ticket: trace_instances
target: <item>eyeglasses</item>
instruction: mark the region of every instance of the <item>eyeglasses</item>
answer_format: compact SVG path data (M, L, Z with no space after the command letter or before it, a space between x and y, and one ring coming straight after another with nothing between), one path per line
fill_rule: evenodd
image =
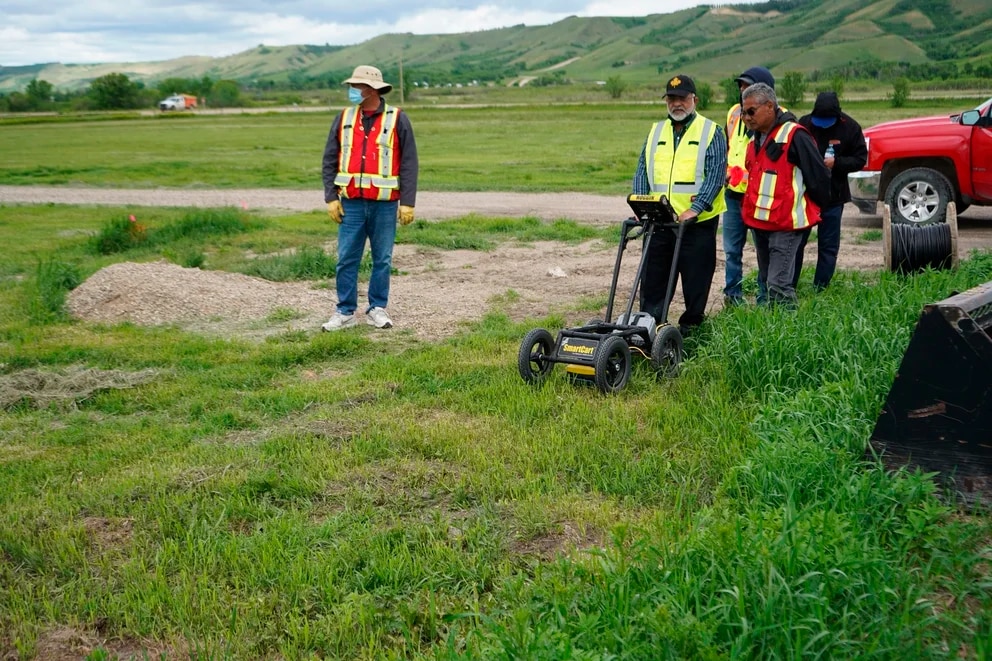
M742 108L742 112L748 116L753 117L764 104L756 106L749 108Z

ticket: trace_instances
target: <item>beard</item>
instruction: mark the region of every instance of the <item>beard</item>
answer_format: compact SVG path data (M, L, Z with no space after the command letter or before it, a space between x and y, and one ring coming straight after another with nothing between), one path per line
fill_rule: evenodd
M684 121L691 113L691 110L686 110L669 110L669 116L673 121L680 122Z

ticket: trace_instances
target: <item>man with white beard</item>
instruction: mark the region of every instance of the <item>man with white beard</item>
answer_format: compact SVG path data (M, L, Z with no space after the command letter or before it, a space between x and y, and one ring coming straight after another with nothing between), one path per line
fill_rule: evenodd
M663 193L668 197L680 223L686 223L677 262L677 277L681 278L685 310L677 323L684 337L702 323L716 266L716 237L720 214L726 207L723 193L726 176L727 158L726 138L720 126L695 111L698 100L693 79L680 73L667 81L665 98L669 117L652 126L639 159L632 186L633 194ZM677 234L673 228L659 228L654 234L649 247L640 289L640 308L658 320L668 316L664 308Z

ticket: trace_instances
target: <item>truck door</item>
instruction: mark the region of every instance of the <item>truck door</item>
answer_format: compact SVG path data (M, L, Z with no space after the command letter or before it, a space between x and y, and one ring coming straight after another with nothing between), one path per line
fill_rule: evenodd
M971 140L971 167L974 191L977 198L987 201L992 200L992 114L992 102L982 109L982 116L972 129Z

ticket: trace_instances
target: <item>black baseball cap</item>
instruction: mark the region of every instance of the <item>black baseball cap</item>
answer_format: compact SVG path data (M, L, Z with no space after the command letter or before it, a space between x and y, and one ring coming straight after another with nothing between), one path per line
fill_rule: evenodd
M685 97L691 94L696 94L696 88L692 79L688 75L678 74L671 78L668 82L666 88L666 95L674 96Z

